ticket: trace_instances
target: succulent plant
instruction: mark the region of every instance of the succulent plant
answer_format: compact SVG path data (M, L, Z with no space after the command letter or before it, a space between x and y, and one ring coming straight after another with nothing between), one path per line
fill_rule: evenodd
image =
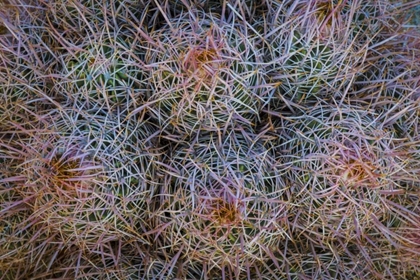
M257 90L261 77L257 66L258 54L254 46L253 38L248 38L245 30L239 26L225 23L214 15L209 15L195 11L191 13L185 13L178 17L168 21L164 27L151 33L150 37L152 41L148 47L147 63L152 67L150 84L152 92L149 101L153 104L150 109L153 116L163 128L169 127L181 134L189 134L198 129L214 131L226 126L233 127L235 123L251 125L256 121L258 114L260 101L257 94Z
M64 63L59 65L57 71L65 75L64 81L57 86L57 90L62 90L65 98L77 102L84 104L88 104L92 107L98 106L108 108L111 110L117 107L124 108L130 108L135 107L142 102L144 93L144 87L141 82L144 78L144 72L141 67L137 65L141 58L135 55L132 48L135 41L129 43L127 37L122 34L116 34L115 37L107 36L99 40L89 39L79 45L79 49L73 53L64 54L62 59Z
M419 277L420 247L419 227L420 219L420 138L419 134L420 96L420 35L407 15L420 1L363 0L245 0L146 0L106 0L34 1L0 0L0 279L304 279L415 279Z
M22 148L22 156L25 160L21 167L25 178L24 186L20 190L22 197L34 197L31 204L35 215L53 232L59 232L66 244L73 244L93 251L102 238L113 240L136 236L140 239L142 232L147 231L148 201L153 193L153 185L155 176L154 165L157 155L153 150L153 128L147 122L135 121L131 119L122 122L112 114L98 111L94 114L90 111L74 111L70 110L58 113L51 117L49 124L44 130L38 130Z
M418 90L419 84L420 65L414 57L419 54L417 49L404 43L409 39L403 39L412 36L408 33L397 36L382 43L379 47L371 49L367 54L368 66L358 74L353 84L353 90L347 93L347 103L352 105L361 106L375 111L382 116L382 120L386 128L394 132L397 138L410 138L411 143L416 134L418 99L419 95Z
M271 53L267 55L270 67L269 72L272 84L276 85L273 102L281 102L286 105L291 103L292 106L314 104L319 101L332 99L338 93L345 88L352 78L353 73L350 67L358 66L356 60L351 61L350 56L355 55L351 51L351 47L347 48L336 45L332 42L324 42L317 37L316 29L313 26L313 31L306 31L297 25L287 32L273 33L272 38L267 39L270 45L269 49ZM281 24L276 28L283 28Z
M383 30L388 21L386 13L393 14L389 3L381 3L377 1L355 1L284 1L274 5L271 25L266 36L267 50L266 57L268 64L272 87L275 93L271 107L277 110L286 107L307 107L318 102L324 103L339 99L345 99L347 94L352 90L354 80L365 72L371 64L369 55L391 38L387 36L382 36ZM368 83L369 79L361 79Z
M140 57L135 54L133 50L133 45L135 41L128 43L128 38L121 34L117 34L114 38L106 36L99 41L88 39L80 45L80 49L72 53L68 53L63 55L62 59L64 63L58 65L56 71L61 75L65 75L62 82L54 87L56 90L62 92L61 98L70 102L82 104L86 108L101 107L110 110L131 110L142 104L145 93L145 86L143 85L144 73L139 65Z
M352 238L363 235L372 228L376 230L376 220L386 219L389 208L386 198L391 195L399 196L404 193L400 185L407 175L399 172L409 165L404 158L399 156L396 142L392 133L382 130L378 117L373 114L354 107L337 108L333 106L322 106L312 110L305 115L291 119L283 123L285 132L280 138L278 150L287 151L287 155L281 155L279 160L283 162L286 176L293 186L291 192L296 193L294 204L301 210L300 219L311 225L303 231L308 231L317 238L328 236L326 240L322 239L324 243L335 238L342 238L346 242Z
M216 134L206 135L202 135L190 146L183 143L177 146L167 165L168 179L159 196L161 206L156 213L159 236L163 239L161 247L167 247L172 254L178 253L179 260L189 264L195 262L212 270L218 271L223 267L238 275L258 260L268 259L267 251L285 237L283 228L286 210L280 199L283 191L281 179L277 176L270 150L265 149L261 142L234 133L220 139Z
M274 125L279 133L277 159L281 162L286 181L290 188L291 195L289 202L293 205L289 211L297 214L291 229L293 244L303 242L312 248L331 249L335 259L325 263L325 268L315 264L314 270L305 271L302 260L294 271L301 274L322 279L336 278L345 279L344 275L354 275L350 278L358 278L365 274L368 279L374 279L380 275L391 277L398 275L396 271L384 273L384 269L393 263L402 270L403 264L395 264L393 257L396 253L382 251L388 246L399 248L401 257L407 248L400 234L394 231L404 228L402 220L411 219L412 201L407 196L410 192L408 186L418 184L413 166L411 164L412 154L406 151L404 141L382 126L385 122L373 110L367 111L362 108L342 106L338 107L329 105L317 107L300 116L286 118ZM414 262L418 254L406 259ZM303 249L302 252L313 251L315 249ZM333 275L326 275L327 271L337 273ZM361 266L354 270L360 259ZM338 252L344 254L338 258ZM352 257L348 263L345 259ZM332 264L336 261L337 266Z

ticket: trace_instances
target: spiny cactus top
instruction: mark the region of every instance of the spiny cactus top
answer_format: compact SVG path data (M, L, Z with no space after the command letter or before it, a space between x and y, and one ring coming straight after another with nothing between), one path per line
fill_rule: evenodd
M115 34L104 34L99 40L94 38L88 38L79 45L75 51L63 54L62 59L64 63L58 64L55 70L59 75L64 75L64 81L57 85L58 88L63 88L65 92L71 93L71 96L66 97L80 104L84 104L85 108L100 107L104 107L112 110L118 107L120 110L128 108L132 109L143 103L145 92L145 74L141 66L141 54L138 53L135 39L131 38L127 34L117 33Z
M205 14L199 11L193 11L189 13L183 13L177 18L172 19L161 28L154 31L149 35L153 41L149 47L149 52L146 57L147 62L152 69L150 82L151 92L150 101L154 104L151 109L152 114L158 121L162 127L171 127L180 134L189 134L198 129L214 131L227 126L232 127L237 123L242 124L253 125L257 119L260 106L257 91L257 87L260 81L260 71L255 63L258 59L258 53L253 38L248 35L246 28L220 20L217 15Z
M244 270L247 264L261 261L268 257L264 252L265 246L273 246L285 237L283 218L287 211L282 202L282 196L285 186L276 171L271 150L266 150L261 141L249 139L245 136L233 133L220 139L216 134L205 134L191 147L183 143L177 146L166 170L168 183L160 194L159 225L166 228L161 236L166 244L171 244L172 250L182 250L182 256L194 262L208 262L210 267L222 264Z

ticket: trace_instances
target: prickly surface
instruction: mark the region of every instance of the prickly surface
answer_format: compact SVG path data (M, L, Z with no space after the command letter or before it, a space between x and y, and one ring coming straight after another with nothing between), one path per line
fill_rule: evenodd
M419 197L420 175L420 37L412 11L418 9L420 1L362 0L281 1L191 0L100 1L96 0L47 1L43 0L9 0L0 2L0 279L416 279L420 277L420 201Z

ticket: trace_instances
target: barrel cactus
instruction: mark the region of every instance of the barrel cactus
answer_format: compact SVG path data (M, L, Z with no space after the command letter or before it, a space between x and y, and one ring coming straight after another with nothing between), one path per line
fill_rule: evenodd
M347 94L349 86L359 73L365 69L363 63L369 44L360 44L360 39L356 39L346 33L356 13L367 13L364 9L370 9L364 6L362 11L356 9L363 4L358 1L348 1L336 3L335 1L313 1L298 3L294 1L284 1L275 8L275 16L266 37L267 48L268 70L272 85L274 85L273 105L274 109L281 109L281 107L301 107L342 97ZM288 30L284 30L285 25L289 26ZM351 30L359 34L364 32ZM375 34L370 37L373 41ZM373 9L379 8L373 5Z
M86 104L87 108L98 106L105 107L113 111L116 107L123 108L131 108L135 105L139 104L143 99L144 92L143 79L145 78L140 63L141 55L138 55L133 51L135 40L129 39L126 34L119 33L114 36L104 36L104 38L95 39L88 38L80 44L75 52L63 54L62 59L64 63L57 65L57 72L65 75L64 81L57 86L57 89L63 92L64 98L77 103Z
M318 236L320 231L327 232L332 243L333 237L348 240L360 231L367 232L371 229L378 229L373 216L380 220L387 219L389 209L386 205L385 196L392 194L401 195L400 184L405 176L400 171L407 167L406 159L394 156L397 144L394 140L392 132L384 130L376 121L378 116L365 110L347 107L338 109L333 106L322 106L312 110L305 115L288 120L283 123L286 132L280 137L279 151L288 151L288 155L283 155L279 158L284 164L285 175L292 184L296 196L298 208L302 208L302 219L311 223L309 233Z
M180 261L203 268L216 275L220 275L220 269L240 275L255 263L271 258L265 252L286 237L284 228L285 224L286 210L280 201L283 190L282 182L275 169L271 151L266 149L260 141L253 141L244 136L233 134L220 140L215 133L201 136L199 140L190 146L184 142L177 146L165 172L167 173L167 183L159 195L160 207L156 213L159 236L163 240L161 246L169 248L171 254L179 254Z
M321 100L331 98L347 85L352 76L349 63L348 50L340 49L336 46L321 41L315 37L316 33L304 32L296 26L296 29L276 35L273 39L269 40L273 52L269 55L271 68L269 71L273 85L277 85L276 93L274 96L274 101L279 100L286 104L288 103L302 105L313 104Z
M146 61L152 68L150 76L151 95L148 101L152 104L150 109L153 116L163 128L169 127L181 134L188 134L199 129L213 131L227 126L232 127L236 124L254 125L259 111L259 99L257 93L257 88L260 81L259 70L255 63L258 59L258 54L255 48L253 38L248 37L245 29L240 26L225 23L215 15L204 14L198 11L193 13L185 13L167 22L163 28L151 32L150 37L153 41L149 43Z
M131 119L121 122L110 113L104 114L97 110L95 114L89 111L69 111L55 113L54 119L48 126L32 137L22 151L25 161L22 165L22 174L25 178L24 186L21 191L23 197L35 196L31 203L35 213L50 230L59 232L67 244L72 244L93 250L101 238L116 240L131 236L139 236L147 230L148 201L152 195L155 175L154 165L157 155L153 150L153 127L147 123Z
M294 244L310 244L315 259L334 254L334 258L324 263L313 263L309 260L299 262L310 270L297 265L294 270L298 275L322 275L321 280L333 277L341 278L345 275L353 275L352 278L380 273L393 262L393 253L386 254L382 251L374 253L377 249L392 245L401 252L406 252L407 248L402 241L401 235L393 233L403 227L403 220L409 217L411 212L409 206L411 199L407 199L408 185L418 181L411 170L410 155L405 151L403 139L397 139L394 132L383 127L384 122L379 114L354 106L329 106L317 107L300 116L284 119L274 125L279 128L278 133L277 159L281 164L285 178L293 195L290 200L293 206L291 211L298 213L296 219L298 227L293 226ZM340 257L340 262L334 261L338 254L343 251L347 252ZM352 265L357 260L363 260L357 268ZM383 258L380 262L376 262L380 254ZM373 249L367 249L366 241ZM371 250L366 255L365 250ZM402 264L395 266L402 268Z

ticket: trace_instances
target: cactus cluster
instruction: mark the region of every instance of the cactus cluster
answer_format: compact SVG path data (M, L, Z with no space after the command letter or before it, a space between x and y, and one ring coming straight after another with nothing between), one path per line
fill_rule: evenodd
M404 279L418 279L420 275L420 125L420 34L408 12L418 10L420 1L372 0L265 0L261 1L213 0L70 0L9 0L0 2L0 279Z

